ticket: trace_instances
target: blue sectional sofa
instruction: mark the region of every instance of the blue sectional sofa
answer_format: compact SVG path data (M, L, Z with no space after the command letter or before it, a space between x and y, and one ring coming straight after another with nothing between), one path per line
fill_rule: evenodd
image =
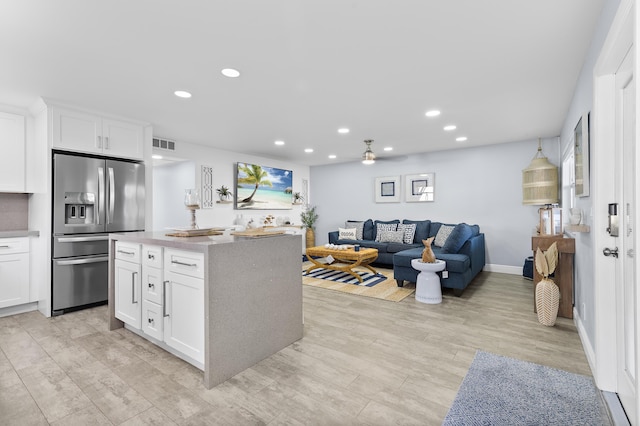
M454 294L460 296L473 279L485 267L485 240L477 225L457 224L445 224L439 222L407 220L379 221L369 219L365 221L347 221L343 230L343 237L346 229L356 229L357 234L354 238L340 238L339 231L328 232L329 243L338 244L359 244L360 246L378 249L378 257L375 264L393 269L397 285L402 288L405 281L415 282L419 272L411 267L411 260L421 257L424 246L422 241L430 237L437 237L432 247L436 258L446 261L445 275L442 279L443 273L439 273L443 287L454 289ZM404 234L403 241L399 241L400 231L386 231L389 224L392 230L394 224L401 227ZM413 235L410 235L410 229L414 229ZM438 234L444 224L442 233Z

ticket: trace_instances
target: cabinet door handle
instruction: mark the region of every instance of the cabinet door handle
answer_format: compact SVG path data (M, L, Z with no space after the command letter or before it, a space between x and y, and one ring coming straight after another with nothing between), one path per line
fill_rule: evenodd
M97 136L97 148L102 148L102 138L101 136Z
M155 260L155 255L150 253L148 255L148 259Z
M155 285L152 283L148 283L148 288L153 289L155 288Z
M119 253L125 254L128 255L135 255L135 252L131 252L119 249L118 252Z
M109 137L105 136L104 138L105 144L105 149L110 149L109 142Z
M163 317L168 317L169 315L166 311L166 296L167 292L166 290L166 286L169 281L167 280L168 281L163 281L163 288L162 309L162 313Z
M185 263L180 261L174 260L172 260L171 263L183 266L193 267L197 267L197 264L194 263L194 264Z
M0 247L1 248L7 248L7 249L11 247L8 245L3 245L1 246Z
M137 272L133 272L132 275L132 304L137 304L137 302L135 299L135 287L136 277L138 273Z

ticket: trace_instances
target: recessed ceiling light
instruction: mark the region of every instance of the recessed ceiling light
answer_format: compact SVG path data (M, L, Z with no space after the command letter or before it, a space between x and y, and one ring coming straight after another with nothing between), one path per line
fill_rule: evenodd
M226 69L222 69L221 72L224 76L231 78L235 78L240 76L240 72L238 70L231 68L224 68Z
M429 110L431 111L427 111L425 115L428 117L435 117L440 115L442 113L438 110Z
M310 148L307 148L303 151L306 153L312 153L314 150Z
M448 125L443 128L446 131L451 131L456 129L457 127L454 125Z
M342 134L346 134L349 133L350 130L347 128L340 128L339 130L338 128L338 133Z
M456 138L456 141L461 142L467 141L467 137L464 136Z
M160 155L154 154L153 156L152 154L152 159L160 159L164 158Z
M277 140L273 143L276 145L280 146L285 145L285 142L281 140Z
M384 147L383 150L386 151L392 151L393 149L393 147Z
M182 98L191 98L192 96L192 94L186 91L178 90L174 92L175 95Z
M332 154L327 157L330 159L335 159L337 156L333 154Z

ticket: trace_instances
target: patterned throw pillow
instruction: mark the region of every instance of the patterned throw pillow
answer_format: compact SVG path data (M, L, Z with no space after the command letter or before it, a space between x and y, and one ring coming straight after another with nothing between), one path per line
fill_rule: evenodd
M338 228L339 234L338 239L341 240L355 240L356 238L356 228L347 228L349 229L342 228Z
M380 238L379 242L399 243L403 243L404 233L404 231L382 231L377 234Z
M363 238L364 222L358 221L346 221L345 224L345 228L355 228L356 230L356 237L355 239L359 240L363 240Z
M380 237L382 232L387 231L396 231L397 229L397 223L393 223L389 224L385 223L377 223L376 239L375 240L376 242L380 242Z
M453 230L454 226L445 225L441 225L436 236L433 244L436 246L441 247L444 245L447 239Z
M399 224L397 228L398 231L403 231L404 233L403 243L408 244L412 244L416 230L416 224Z

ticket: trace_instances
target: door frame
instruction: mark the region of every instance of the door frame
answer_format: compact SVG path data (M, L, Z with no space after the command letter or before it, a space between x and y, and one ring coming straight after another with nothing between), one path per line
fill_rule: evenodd
M635 29L638 11L632 0L622 0L609 32L594 68L594 95L593 134L595 143L591 144L593 203L592 201L593 219L593 242L592 253L594 265L595 297L594 311L595 339L594 349L595 361L594 378L600 390L617 392L617 354L619 349L616 344L616 299L615 291L611 291L611 284L615 277L617 265L614 259L603 255L602 250L613 245L615 240L605 231L608 225L608 204L616 201L617 197L613 172L616 165L616 153L611 143L615 140L616 127L615 114L616 107L615 74L630 48L636 49L637 43ZM638 55L634 54L633 73L637 76L638 64ZM640 105L638 101L638 91L636 88L636 105ZM636 189L640 186L636 175ZM638 132L639 125L636 129L636 140Z

